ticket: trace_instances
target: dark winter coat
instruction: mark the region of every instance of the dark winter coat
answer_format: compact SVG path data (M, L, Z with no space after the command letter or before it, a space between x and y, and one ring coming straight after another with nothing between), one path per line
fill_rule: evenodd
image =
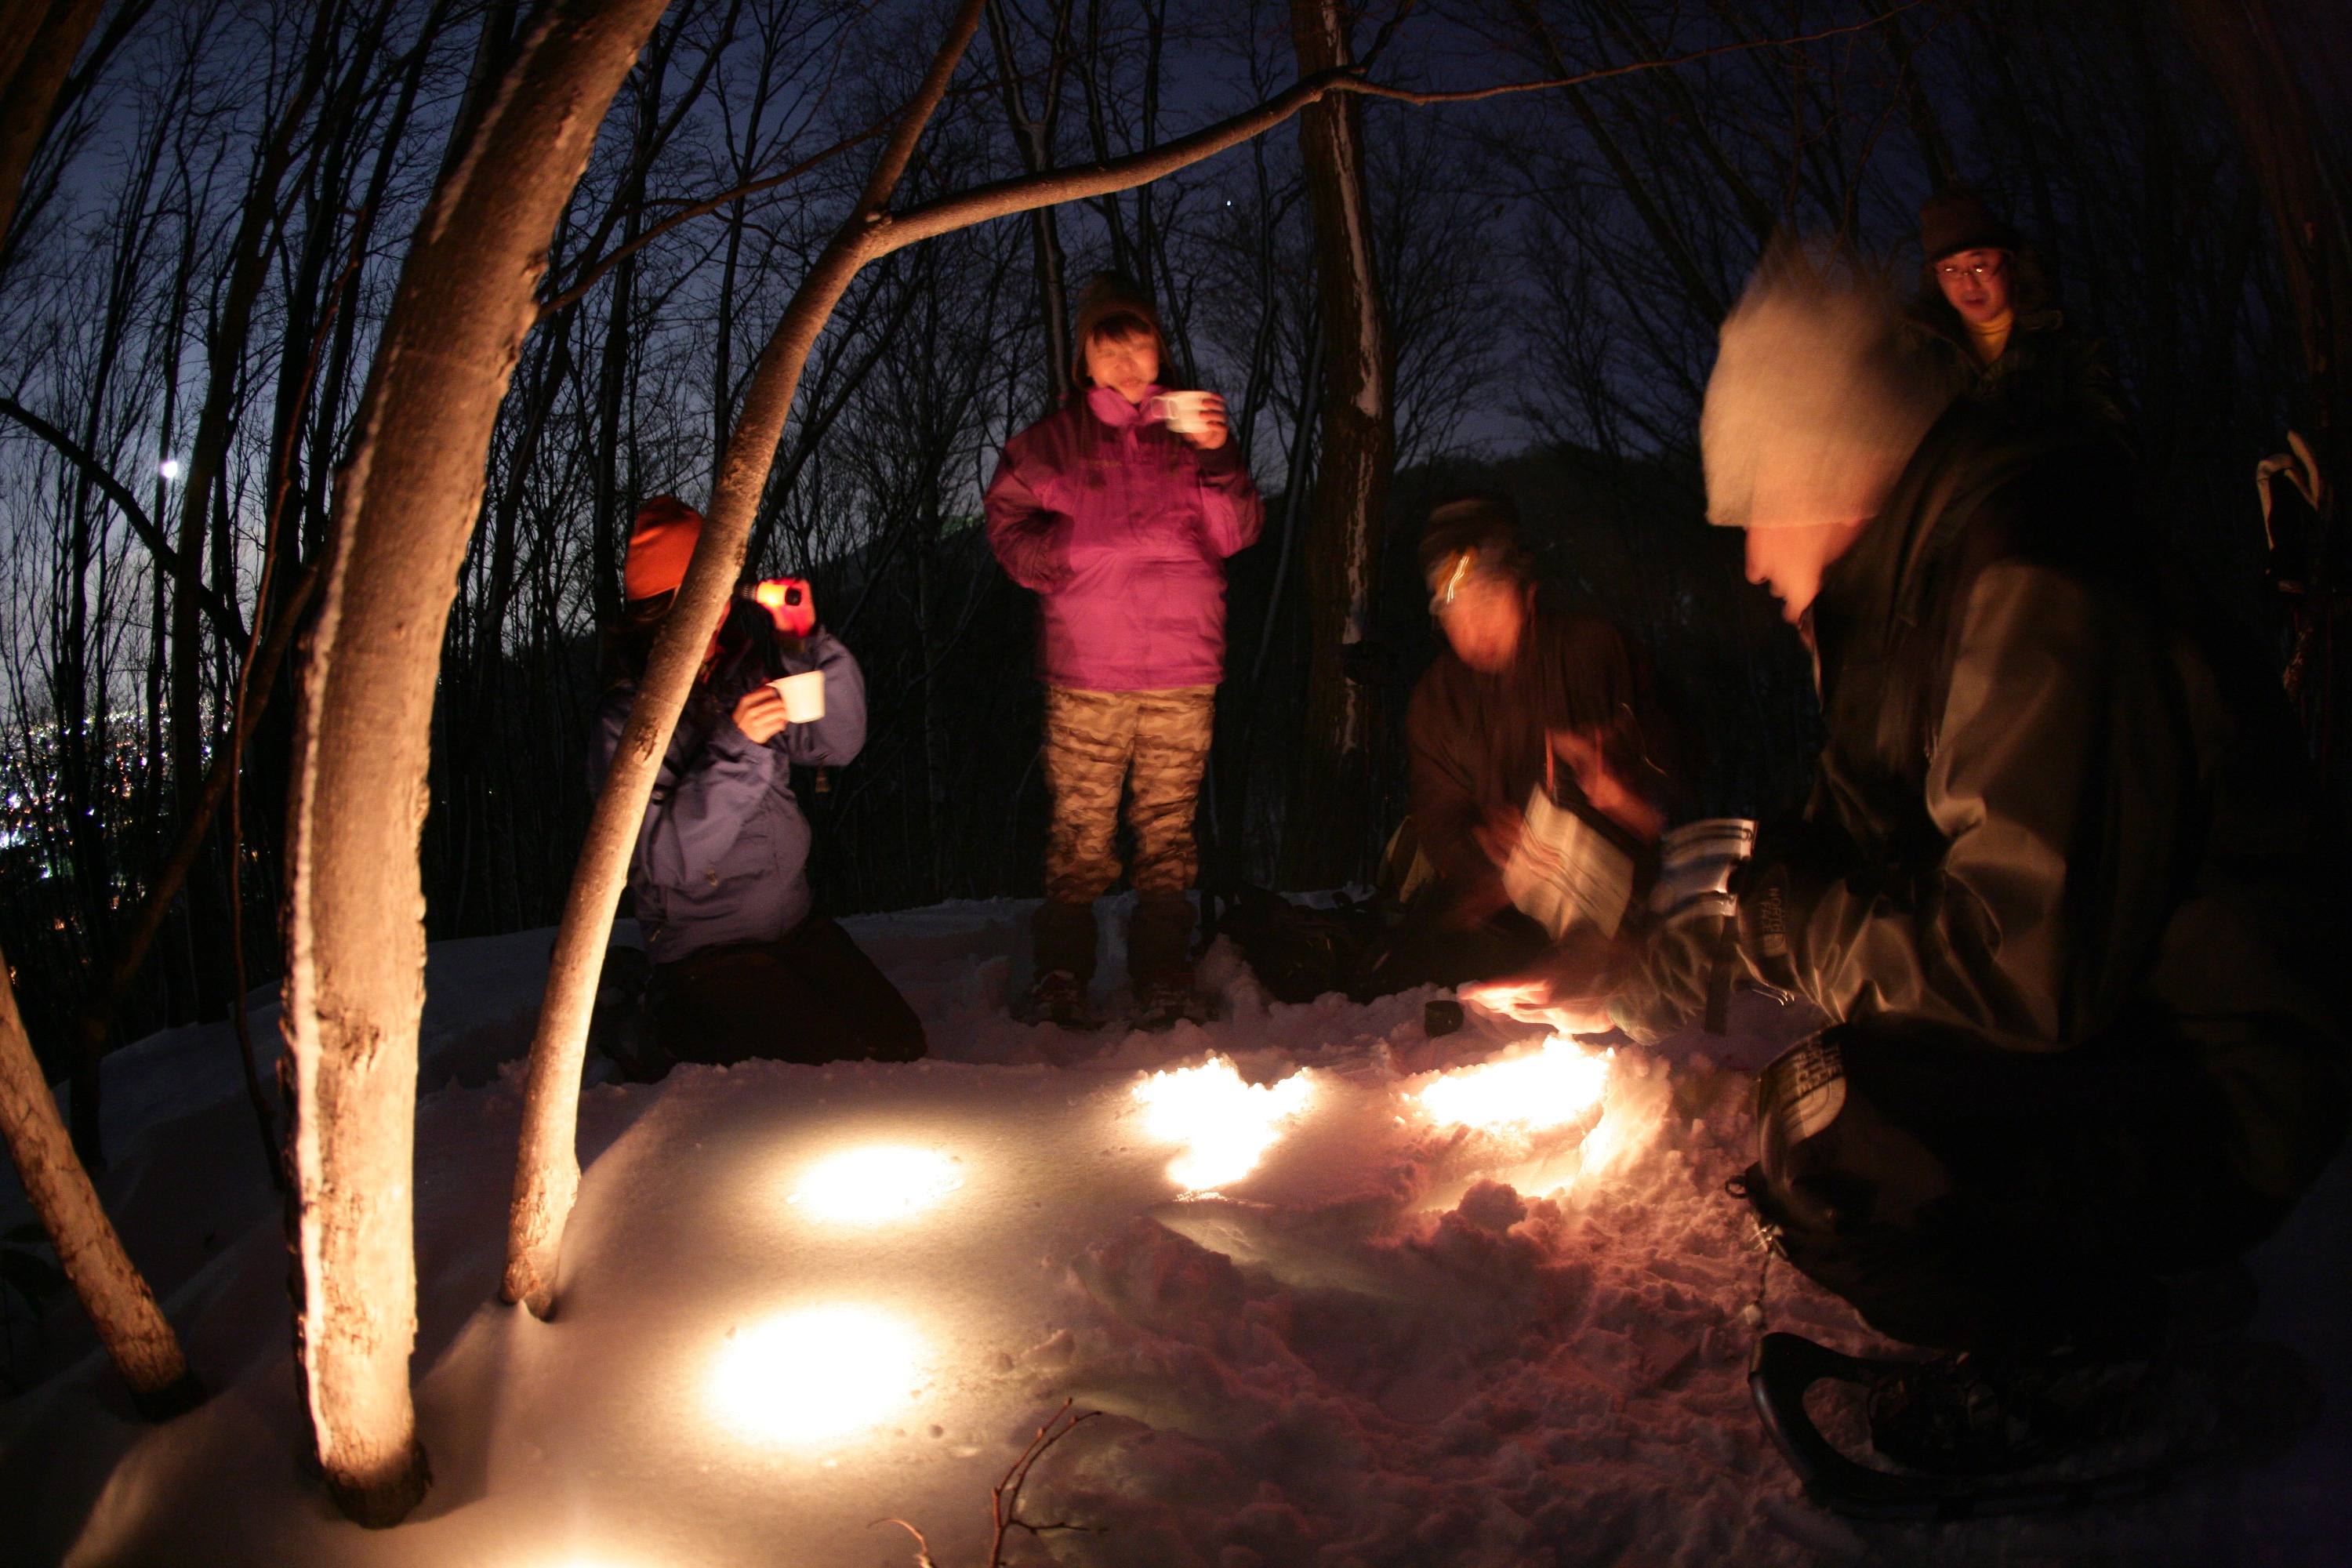
M1411 700L1406 720L1412 820L1419 849L1454 898L1475 898L1500 876L1474 831L1501 808L1524 812L1531 794L1546 778L1547 731L1570 730L1607 736L1610 763L1628 788L1654 797L1665 782L1654 759L1657 731L1634 659L1615 626L1598 617L1538 609L1529 618L1512 668L1497 674L1481 674L1445 647L1421 679ZM1572 780L1560 779L1560 794L1574 792Z
M2303 751L2273 678L2231 648L2158 562L2131 503L2130 461L2115 438L2077 426L2027 429L1966 404L1949 411L1923 441L1879 518L1828 572L1810 616L1828 739L1804 827L1764 837L1749 879L1741 940L1748 963L1841 1021L1903 1015L1962 1027L1994 1047L2034 1052L2165 1037L2187 1043L2232 1114L2241 1178L2254 1191L2291 1196L2315 1178L2341 1137L2348 1106L2338 886L2318 858Z
M2103 344L2069 329L2054 306L2019 307L2002 354L1989 364L1979 358L1966 326L1932 282L1906 315L1911 342L1930 359L1951 395L2028 421L2044 417L2085 418L2121 431L2127 422L2117 382Z
M1111 388L1090 389L1009 441L984 498L990 543L1010 577L1040 595L1040 674L1048 684L1080 689L1123 691L1217 684L1223 673L1226 558L1257 540L1264 509L1234 440L1204 452L1168 431L1160 420Z
M842 766L863 749L866 718L862 672L846 647L821 628L788 653L768 635L766 612L740 602L733 607L719 662L688 700L657 777L630 864L629 888L649 954L658 963L671 963L698 951L726 943L776 939L795 929L809 912L813 898L805 872L812 834L791 789L791 764ZM733 707L743 695L774 675L824 671L825 715L813 723L790 725L764 744L755 743L732 722ZM591 791L600 786L620 741L637 687L625 679L608 689L595 719L589 768Z

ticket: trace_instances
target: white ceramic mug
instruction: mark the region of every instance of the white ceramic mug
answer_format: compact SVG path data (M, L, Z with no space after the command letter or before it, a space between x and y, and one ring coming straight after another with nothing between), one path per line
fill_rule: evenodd
M1217 395L1212 393L1197 390L1181 390L1160 394L1152 400L1152 410L1172 434L1189 436L1202 434L1209 428L1209 415Z
M821 720L825 716L824 679L823 670L813 670L779 678L768 683L784 700L788 722L807 723Z

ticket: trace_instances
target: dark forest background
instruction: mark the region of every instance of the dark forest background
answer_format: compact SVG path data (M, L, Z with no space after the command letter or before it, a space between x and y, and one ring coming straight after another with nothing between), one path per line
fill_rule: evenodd
M1358 19L1383 79L1459 87L1717 50L1673 68L1464 107L1368 104L1378 268L1394 352L1397 453L1374 637L1389 652L1366 868L1403 799L1395 724L1433 642L1411 552L1430 504L1479 488L1517 499L1555 594L1621 622L1654 658L1703 810L1763 813L1803 798L1815 724L1803 651L1738 567L1738 537L1704 526L1693 442L1717 322L1776 231L1830 237L1916 288L1915 208L1940 184L1969 183L2029 233L2074 324L2106 341L2133 403L2149 543L2185 552L2250 635L2274 638L2252 469L2300 416L2304 358L2269 216L2206 69L2167 7L2129 1L1464 0ZM278 507L285 537L267 592L289 605L323 545L331 488L407 235L530 10L511 0L117 0L81 58L0 255L0 929L36 1044L58 1063L223 746ZM1270 510L1265 540L1233 561L1227 678L1201 824L1207 880L1276 880L1302 733L1308 643L1297 497L1312 488L1319 331L1297 135L1287 127L1152 186L936 238L867 269L814 356L751 543L755 571L811 575L824 618L864 662L873 711L866 753L803 795L819 827L819 896L836 913L1036 891L1043 836L1030 603L989 558L977 511L999 445L1051 404L1045 279L1118 267L1155 291L1184 382L1223 390ZM754 354L863 176L865 134L904 98L938 30L929 9L825 0L680 0L623 91L555 244L546 313L516 369L445 649L425 847L429 932L443 939L553 923L590 806L581 755L631 512L655 492L700 502ZM909 177L916 195L1150 146L1294 79L1287 9L1249 0L999 0ZM232 816L217 821L110 1024L116 1040L225 1010L237 985L274 978L295 655L268 682ZM2352 53L2321 0L2278 7L2307 82L2345 81Z

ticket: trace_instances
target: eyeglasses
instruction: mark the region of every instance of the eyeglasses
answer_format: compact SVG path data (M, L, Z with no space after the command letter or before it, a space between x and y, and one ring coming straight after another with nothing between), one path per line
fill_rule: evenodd
M2005 264L2000 258L1993 260L1969 265L1964 267L1957 263L1940 263L1935 268L1937 277L1956 282L1964 276L1979 282L2000 276L2004 269Z

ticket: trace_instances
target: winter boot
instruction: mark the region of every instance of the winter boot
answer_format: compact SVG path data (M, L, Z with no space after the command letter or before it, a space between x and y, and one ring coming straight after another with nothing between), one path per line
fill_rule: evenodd
M1171 1027L1181 1019L1203 1024L1214 1016L1213 1005L1195 989L1189 952L1193 913L1190 901L1183 894L1147 893L1139 896L1129 930L1129 967L1137 1006L1136 1026L1156 1032Z
M1873 1447L1883 1456L1912 1468L1944 1476L1987 1476L2024 1469L2117 1436L2145 1418L2153 1398L2154 1362L2146 1354L2099 1355L2063 1347L2036 1353L1962 1352L1941 1355L1894 1372L1876 1384L1869 1396L1868 1415Z
M1017 1016L1026 1023L1050 1023L1072 1031L1087 1031L1098 1027L1100 1020L1093 1013L1086 986L1067 970L1051 970L1037 975Z
M1087 1002L1087 988L1096 966L1096 925L1091 903L1067 903L1049 898L1039 905L1033 918L1034 980L1027 998L1016 1009L1016 1016L1028 1022L1051 1022L1066 1028L1091 1029L1098 1026Z
M588 1045L611 1058L629 1080L643 1083L660 1080L674 1064L659 1044L652 994L653 964L643 950L622 946L609 946L600 975L588 1032Z

